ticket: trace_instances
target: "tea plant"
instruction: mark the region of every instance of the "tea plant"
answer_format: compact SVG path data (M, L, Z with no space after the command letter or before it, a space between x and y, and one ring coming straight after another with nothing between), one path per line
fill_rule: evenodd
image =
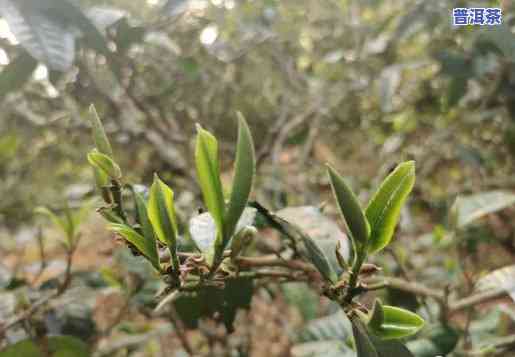
M366 263L367 256L381 252L391 241L402 207L415 182L415 162L403 162L384 180L364 210L347 183L330 165L327 169L334 195L352 242L352 260L346 261L337 247L335 254L343 273L337 274L325 254L313 239L294 224L269 211L257 202L249 202L255 171L254 145L249 128L243 116L238 117L238 137L232 187L229 199L225 199L220 176L220 161L217 139L198 124L195 151L197 177L208 212L190 220L189 234L200 252L186 253L178 250L178 241L182 239L175 207L173 190L155 174L147 199L132 186L124 181L122 172L115 160L111 146L93 106L91 113L96 148L88 154L88 159L94 170L97 185L106 204L98 210L109 222L108 228L125 239L134 254L143 256L156 270L167 284L166 295L156 309L177 300L182 294L199 292L207 287L222 289L232 280L240 278L258 279L272 277L305 280L302 275L317 272L322 282L319 292L339 304L352 323L356 349L359 356L412 356L398 340L414 334L424 325L423 319L412 312L396 307L384 305L377 299L371 309L360 304L356 299L370 289L361 277L379 269L375 266ZM255 257L251 259L243 256L246 247L252 239L258 239L258 232L252 224L257 210L267 222L284 236L293 252L291 259L299 258L310 264L289 273L263 268L276 266L277 261L268 261ZM126 188L132 192L135 210L133 216L126 212L123 192ZM282 265L295 270L285 259ZM161 248L165 248L169 252L165 255Z

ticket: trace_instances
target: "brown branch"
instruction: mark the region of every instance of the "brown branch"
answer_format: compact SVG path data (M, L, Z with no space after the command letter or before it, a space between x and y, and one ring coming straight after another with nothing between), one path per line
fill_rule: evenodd
M397 278L386 277L382 277L378 282L378 278L373 278L373 280L367 282L368 285L367 290L377 290L389 287L408 292L414 293L414 294L426 297L430 297L440 302L444 300L444 296L442 292L432 289L428 288L421 284L407 281L403 279Z
M367 291L382 289L388 287L408 292L421 296L433 298L440 303L446 304L445 293L442 291L435 289L429 288L419 283L409 282L398 278L383 277L379 278L373 278L368 281ZM486 303L506 296L505 290L501 289L494 290L485 292L481 292L468 297L449 302L447 307L450 314L455 313L476 305Z
M256 257L238 257L237 260L238 265L242 268L263 267L282 267L291 269L295 270L299 270L303 271L307 273L312 273L316 271L313 266L307 263L303 262L299 260L287 260L279 259L274 255L268 255L270 256Z
M478 293L468 297L463 298L457 301L449 303L449 309L451 313L454 313L473 306L480 304L486 303L506 296L507 294L504 289L497 289L495 290Z
M453 314L476 305L486 303L505 296L506 292L501 289L490 291L477 293L473 295L452 301L448 301L447 294L442 290L431 288L419 283L407 281L403 279L392 277L372 277L364 280L364 291L370 291L382 289L389 287L412 293L421 297L431 298L435 300L446 309L449 314ZM276 267L285 268L291 271L281 271L265 270L253 272L247 275L251 278L284 278L287 280L305 280L306 276L295 275L295 271L305 273L309 276L318 273L314 267L310 264L300 260L291 260L281 259L274 255L267 255L259 257L239 257L235 260L240 269L244 269L271 267ZM191 253L179 253L179 257L186 258L196 255ZM184 286L183 290L195 290L197 286Z
M279 258L274 254L272 255L268 255L257 257L249 257L241 256L236 258L236 261L239 267L245 269L256 267L282 267L294 270L299 270L308 273L316 272L316 269L311 264L298 260L288 260ZM188 258L196 256L200 257L200 255L196 253L192 253L178 252L178 257L182 259ZM170 256L168 251L162 251L160 254L160 261L165 262L169 260ZM224 257L229 257L230 255L229 251L224 252Z

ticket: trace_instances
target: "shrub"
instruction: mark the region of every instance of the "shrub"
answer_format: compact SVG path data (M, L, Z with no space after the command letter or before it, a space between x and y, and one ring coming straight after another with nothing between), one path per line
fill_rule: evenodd
M380 269L366 262L367 256L381 252L391 241L402 207L415 182L415 164L411 161L402 163L385 179L364 210L345 180L329 164L327 169L336 202L347 227L352 246L352 259L346 260L338 246L334 252L341 271L337 272L326 254L314 240L297 226L265 208L257 202L249 202L255 171L255 158L253 140L245 119L240 114L233 182L229 199L225 198L220 177L220 163L217 139L198 124L195 153L197 177L208 212L190 219L188 232L180 232L174 201L174 191L155 174L147 199L131 185L123 181L122 171L116 162L108 139L93 107L91 113L96 148L88 154L88 160L93 167L98 188L106 204L98 210L109 223L108 228L122 237L135 254L140 255L150 263L167 284L166 294L157 306L156 311L186 295L212 294L211 299L229 299L241 286L233 283L272 277L284 277L289 281L304 278L293 273L310 274L320 282L318 292L337 303L352 323L357 356L412 356L398 340L414 334L424 325L423 319L414 313L397 307L383 305L378 299L370 309L362 305L355 298L376 287L368 286L361 278ZM257 257L248 260L242 255L251 241L259 238L259 233L253 224L255 214L260 214L269 225L281 233L292 251L288 259L281 256L274 260ZM187 235L195 242L197 250L186 252L178 250L178 241ZM132 191L133 215L125 210L125 189ZM280 262L289 271L263 270L275 266ZM292 263L299 260L304 263L301 267Z

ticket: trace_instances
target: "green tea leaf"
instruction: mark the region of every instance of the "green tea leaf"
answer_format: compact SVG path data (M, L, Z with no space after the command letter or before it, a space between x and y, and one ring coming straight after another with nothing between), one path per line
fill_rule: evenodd
M319 271L325 279L333 283L337 281L337 277L335 272L331 266L327 257L321 249L313 239L306 234L302 234L301 237L305 246L307 255L309 259L315 266Z
M104 129L103 125L94 106L95 105L91 105L89 109L90 115L89 115L93 133L93 137L96 147L99 152L104 154L112 158L114 157L112 148Z
M334 197L335 197L341 214L349 228L355 249L361 251L365 249L370 233L370 226L356 197L351 189L345 181L329 164L327 168L330 179Z
M404 345L397 341L393 340L383 340L369 333L366 327L360 319L355 317L356 318L352 318L352 325L357 357L413 357L413 355Z
M254 285L252 279L244 278L227 279L226 285L221 289L211 286L203 286L194 292L186 292L181 294L174 302L175 307L180 318L188 328L197 328L200 320L207 317L211 317L216 314L220 316L226 327L230 332L238 310L249 309L254 291Z
M175 251L176 247L176 241L178 234L178 228L175 211L174 201L174 195L172 189L159 179L156 173L154 176L154 181L150 189L150 195L147 209L148 217L159 240Z
M145 238L131 227L124 224L119 224L113 223L108 225L109 229L119 234L136 247L152 264L157 270L160 270L157 248L155 240Z
M100 169L106 174L113 179L118 180L122 177L121 169L110 157L102 153L95 149L93 149L88 155L88 160L91 165Z
M384 321L384 313L383 308L381 302L377 299L376 298L371 314L371 316L368 322L369 327L372 327L378 329L383 325Z
M389 306L383 306L379 300L376 300L372 314L368 324L369 329L378 337L383 340L403 338L414 334L422 328L424 324L424 320L416 314L400 308Z
M319 207L309 206L290 206L277 211L275 214L289 222L295 222L298 228L300 229L312 238L322 250L328 258L331 265L338 275L343 272L336 255L336 251L345 262L349 261L351 246L351 242L346 235L334 221L323 214Z
M108 207L102 207L97 210L97 212L105 219L111 223L116 223L123 224L124 222L114 211L114 210Z
M380 357L377 352L369 336L368 332L362 322L359 319L355 318L352 321L352 328L354 337L354 341L357 354L357 357Z
M291 223L266 209L257 202L252 202L251 206L255 207L258 211L268 222L272 227L276 229L302 249L300 252L306 259L312 262L326 280L334 283L337 279L337 275L326 256L315 240L314 240L295 224Z
M155 237L153 228L151 223L148 217L147 209L147 205L142 195L134 190L132 190L135 202L137 214L137 222L140 224L144 237L149 240L155 241Z
M232 236L236 227L238 221L246 206L252 187L253 179L255 172L255 157L254 146L250 130L245 120L242 115L238 113L239 124L238 139L236 153L235 171L232 186L232 190L227 210L224 221L225 225L224 231L226 236L226 242Z
M97 189L101 190L109 185L109 176L102 170L96 166L92 167L94 175L95 181L95 182Z
M414 185L415 181L415 165L414 161L409 161L398 165L394 171L385 179L370 201L366 210L366 216L370 225L371 231L368 246L368 251L370 254L375 253L383 249L391 240L400 215L401 208Z
M382 340L378 338L371 334L369 336L377 352L379 357L414 357L410 350L400 342L396 340Z
M221 240L224 235L223 226L223 222L225 211L225 205L220 176L220 172L218 152L218 144L216 138L197 124L197 135L195 155L197 173L206 206L214 219L218 230L217 234Z

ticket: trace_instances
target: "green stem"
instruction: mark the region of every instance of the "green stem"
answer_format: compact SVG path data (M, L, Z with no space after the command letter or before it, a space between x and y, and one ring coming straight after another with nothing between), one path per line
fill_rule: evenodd
M122 194L122 189L120 183L116 180L112 180L111 190L111 194L112 194L115 206L114 209L116 214L125 222L127 222L127 218L124 211L123 207Z
M356 288L358 281L359 274L362 266L366 258L366 251L358 255L353 265L351 273L350 273L348 289L343 301L345 305L350 304L352 300L355 296Z
M221 264L224 258L224 251L225 250L217 248L215 244L215 250L213 260L213 264L212 262L211 268L207 277L208 279L212 278L218 268Z
M176 250L173 247L169 246L168 249L169 249L172 263L172 266L174 271L174 275L178 278L180 275L180 264Z

